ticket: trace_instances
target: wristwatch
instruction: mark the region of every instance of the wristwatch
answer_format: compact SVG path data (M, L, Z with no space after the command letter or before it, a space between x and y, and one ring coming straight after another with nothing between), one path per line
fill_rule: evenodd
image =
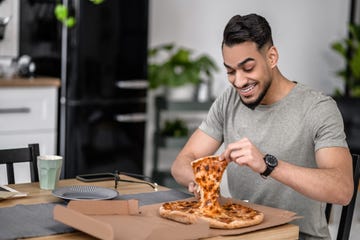
M265 171L262 174L261 172L261 176L265 177L269 176L274 169L278 164L278 161L276 157L272 155L268 154L266 154L263 159L264 159L265 162L267 167Z

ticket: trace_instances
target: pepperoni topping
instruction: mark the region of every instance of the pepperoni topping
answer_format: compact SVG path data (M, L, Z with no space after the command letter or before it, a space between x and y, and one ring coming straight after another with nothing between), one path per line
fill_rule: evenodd
M210 168L209 165L207 165L204 167L206 169L204 170L208 172Z

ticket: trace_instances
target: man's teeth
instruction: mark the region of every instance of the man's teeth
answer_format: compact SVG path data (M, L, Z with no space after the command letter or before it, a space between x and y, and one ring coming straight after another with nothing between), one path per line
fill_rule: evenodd
M253 83L252 85L250 85L245 88L241 88L240 91L240 92L245 93L246 93L252 90L255 86Z

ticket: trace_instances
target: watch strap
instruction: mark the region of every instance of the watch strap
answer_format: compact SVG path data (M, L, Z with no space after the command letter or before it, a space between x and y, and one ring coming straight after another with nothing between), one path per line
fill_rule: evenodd
M266 169L261 175L265 177L269 176L270 175L274 168L275 167L272 167L268 165L266 165Z
M268 177L277 165L277 161L276 157L273 156L269 154L266 154L263 159L264 159L264 161L266 165L266 169L262 174L261 172L261 176L266 177ZM275 160L275 164L274 165L269 163L268 161L270 157L273 160Z

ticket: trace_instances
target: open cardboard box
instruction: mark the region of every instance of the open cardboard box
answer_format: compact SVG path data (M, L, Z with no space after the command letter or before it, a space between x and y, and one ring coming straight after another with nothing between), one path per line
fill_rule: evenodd
M82 200L78 201L70 201L67 207L59 205L54 208L54 219L95 237L108 240L117 239L196 239L224 235L236 235L284 224L289 222L299 217L293 212L239 201L234 201L263 212L265 216L264 221L257 225L249 227L231 230L210 229L208 223L201 221L198 223L189 225L162 218L159 214L158 210L161 204L155 204L138 207L138 200L114 200L110 201L106 200L95 201L87 200Z

